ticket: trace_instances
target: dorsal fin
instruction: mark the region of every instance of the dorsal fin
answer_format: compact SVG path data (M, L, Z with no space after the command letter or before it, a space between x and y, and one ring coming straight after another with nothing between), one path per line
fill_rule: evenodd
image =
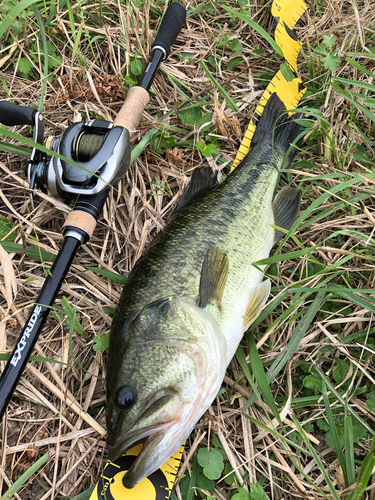
M200 300L199 305L202 308L214 300L219 308L224 290L228 274L229 265L229 261L226 253L219 248L213 247L207 251L202 267L199 289Z
M189 184L181 197L177 206L176 211L189 205L192 199L199 193L201 193L208 189L218 185L219 184L218 177L218 172L206 167L202 167L194 170Z

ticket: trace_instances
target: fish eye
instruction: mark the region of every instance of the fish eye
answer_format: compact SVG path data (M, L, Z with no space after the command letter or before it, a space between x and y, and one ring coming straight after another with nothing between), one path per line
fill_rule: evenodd
M125 410L130 408L134 402L135 400L136 395L135 391L132 387L128 385L124 385L117 390L115 398L117 405L120 409L121 410Z

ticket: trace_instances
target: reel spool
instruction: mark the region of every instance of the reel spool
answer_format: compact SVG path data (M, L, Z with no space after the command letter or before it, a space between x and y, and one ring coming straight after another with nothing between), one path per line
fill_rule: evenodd
M95 154L99 151L103 144L105 140L105 136L84 132L80 134L77 140L75 152L76 157L78 162L86 162L92 159Z
M90 195L99 193L107 189L111 185L115 185L129 168L131 151L129 131L121 127L113 127L112 123L102 120L93 120L87 123L72 123L60 137L49 137L46 142L46 147L62 155L65 159L58 158L54 155L45 166L44 175L37 178L44 181L44 188L48 188L53 197L61 199L64 192L72 195L85 194ZM41 183L37 182L38 187L41 187ZM73 163L80 163L79 167Z
M102 146L105 140L105 136L97 134L85 132L82 132L78 137L75 145L74 152L74 156L77 162L83 163L91 160L99 150ZM49 136L45 142L45 146L49 149L55 152L59 152L59 144L62 136Z

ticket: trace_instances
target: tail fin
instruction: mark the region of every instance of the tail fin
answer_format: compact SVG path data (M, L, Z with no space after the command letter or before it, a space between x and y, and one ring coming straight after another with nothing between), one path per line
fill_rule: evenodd
M273 142L274 145L280 147L283 151L287 152L291 143L298 147L302 144L303 137L300 137L296 143L296 138L304 131L304 127L295 122L294 118L300 118L304 115L297 113L291 118L286 111L285 106L276 93L273 93L269 99L257 124L252 141L252 147L260 143L267 139ZM289 156L289 160L293 159L297 152L297 148L293 148Z

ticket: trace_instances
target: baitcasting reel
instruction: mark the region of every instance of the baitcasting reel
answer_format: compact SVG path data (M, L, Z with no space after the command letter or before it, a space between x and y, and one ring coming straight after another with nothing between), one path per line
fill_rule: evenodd
M44 168L43 177L44 183L54 198L61 198L63 193L76 194L96 194L105 190L111 185L115 185L129 168L131 153L130 136L128 130L122 127L113 127L112 123L96 119L86 123L75 123L69 126L59 138L51 138L50 145L48 141L46 146L70 160L81 163L82 169L72 163L54 156ZM30 164L29 169L33 175L33 165ZM41 187L37 183L35 187Z
M34 148L25 170L30 187L30 194L32 200L32 190L37 188L44 192L48 190L54 198L69 202L73 196L81 194L91 195L101 193L109 187L116 184L129 168L131 153L130 135L126 128L118 126L104 120L95 119L85 123L72 123L61 136L47 138L46 147L66 158L63 159L53 155L49 160L46 153ZM8 126L24 124L34 126L34 141L42 145L44 132L43 115L33 108L20 106L4 101L0 101L0 122Z

